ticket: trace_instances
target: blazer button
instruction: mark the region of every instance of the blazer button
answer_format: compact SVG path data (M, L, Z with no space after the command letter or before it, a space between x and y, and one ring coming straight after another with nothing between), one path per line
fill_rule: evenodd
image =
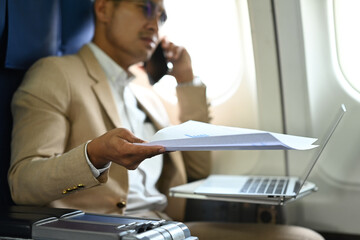
M115 205L119 208L124 208L126 206L126 202L124 201L120 201L122 202L119 202Z

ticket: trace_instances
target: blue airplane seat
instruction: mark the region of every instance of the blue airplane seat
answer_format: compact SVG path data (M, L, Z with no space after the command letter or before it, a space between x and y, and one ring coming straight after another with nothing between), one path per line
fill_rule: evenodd
M38 59L46 56L55 55L59 56L74 53L78 51L82 45L90 41L94 30L92 4L92 0L39 0L35 1L21 0L0 0L0 129L1 133L0 138L0 206L9 205L13 204L10 196L7 178L7 172L9 167L10 155L10 148L12 121L10 106L12 95L19 85L27 69Z

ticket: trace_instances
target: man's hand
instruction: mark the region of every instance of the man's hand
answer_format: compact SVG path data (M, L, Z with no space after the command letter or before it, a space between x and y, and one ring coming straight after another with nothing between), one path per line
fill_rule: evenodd
M97 168L101 168L105 166L108 162L113 162L122 166L130 170L136 169L141 162L146 159L165 152L165 148L161 146L143 146L132 144L135 143L143 143L144 141L134 136L129 130L122 128L117 128L110 131L101 136L94 139L88 144L87 149L88 156L93 165Z
M166 59L173 64L173 68L170 74L171 75L175 77L178 83L180 83L191 82L194 78L190 55L184 47L178 46L164 38L163 38L160 43L164 51Z

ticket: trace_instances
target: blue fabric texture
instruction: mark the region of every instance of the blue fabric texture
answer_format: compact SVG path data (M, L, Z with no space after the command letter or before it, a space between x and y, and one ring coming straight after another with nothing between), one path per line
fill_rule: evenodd
M61 55L67 54L71 54L75 53L86 43L90 41L93 35L94 31L94 18L92 8L92 1L84 0L77 1L71 0L61 0L61 40L61 45L59 49Z
M4 33L5 25L6 8L6 0L0 0L0 39L2 39Z
M27 69L39 58L51 55L61 55L73 53L80 49L81 46L91 40L93 33L93 17L92 4L91 0L38 0L34 1L22 0L7 0L8 8L8 34L5 67L12 69Z

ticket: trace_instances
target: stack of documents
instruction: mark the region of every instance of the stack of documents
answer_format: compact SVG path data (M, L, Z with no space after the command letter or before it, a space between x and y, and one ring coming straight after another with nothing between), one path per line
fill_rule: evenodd
M318 146L312 144L318 139L276 133L250 129L222 126L195 121L187 121L186 123L165 128L157 132L148 143L144 143L141 145L159 145L164 146L167 151L199 151L222 150L305 150L309 150Z

